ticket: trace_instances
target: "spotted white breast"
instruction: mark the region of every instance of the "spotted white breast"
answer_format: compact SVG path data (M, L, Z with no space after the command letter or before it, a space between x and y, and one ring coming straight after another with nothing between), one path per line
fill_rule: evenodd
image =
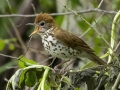
M62 58L68 58L68 59L81 57L81 53L82 55L81 51L78 51L70 47L68 47L64 45L51 34L49 33L49 29L44 35L41 35L42 39L42 42L45 49L48 53L55 57ZM83 58L83 55L82 56Z

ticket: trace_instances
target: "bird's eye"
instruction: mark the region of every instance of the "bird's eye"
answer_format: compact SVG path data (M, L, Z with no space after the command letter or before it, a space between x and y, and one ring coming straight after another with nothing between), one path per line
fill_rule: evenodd
M41 21L40 24L40 26L44 26L45 22L43 21Z

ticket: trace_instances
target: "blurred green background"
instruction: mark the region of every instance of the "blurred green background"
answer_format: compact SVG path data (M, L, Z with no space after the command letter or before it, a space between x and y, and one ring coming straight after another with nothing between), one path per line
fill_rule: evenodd
M18 60L14 58L24 54L27 49L27 44L29 40L29 36L32 31L34 30L34 26L28 26L25 24L29 23L33 23L35 18L35 15L41 12L45 12L51 14L52 16L54 12L54 18L58 25L65 30L66 30L80 37L83 33L90 29L85 35L81 37L90 47L94 49L96 54L100 56L106 53L108 48L108 47L100 35L82 20L77 16L73 14L66 15L65 12L71 12L67 10L67 9L60 5L60 3L55 0L1 0L0 3L0 54L0 86L1 90L4 90L8 79L12 76L18 67L17 64ZM108 42L110 42L110 36L112 21L115 14L120 8L120 0L104 0L99 8L100 9L107 11L109 13L100 12L99 10L95 10L99 5L101 0L60 0L60 2L75 11L81 11L79 14L92 25L93 24L95 24L94 27L96 29L101 33ZM51 62L42 62L50 56L42 53L44 53L44 49L41 43L41 38L37 35L35 35L31 41L30 43L30 47L25 56L28 59L32 59L36 61L41 64L47 65ZM119 21L116 25L117 29L116 31L116 35L115 44L117 44L120 38L119 23ZM11 58L3 55L5 55L14 56ZM32 16L26 16L28 15L34 15ZM61 13L64 15L59 15ZM83 14L82 10L83 11L85 11ZM16 14L18 15L13 15Z

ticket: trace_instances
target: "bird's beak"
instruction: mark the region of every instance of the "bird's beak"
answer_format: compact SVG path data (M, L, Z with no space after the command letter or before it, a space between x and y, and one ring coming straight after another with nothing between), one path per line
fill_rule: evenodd
M38 25L34 23L29 23L25 25L31 25L36 26L36 29L31 33L29 37L30 37L34 34L36 34L40 31L40 27Z
M30 34L29 38L30 37L34 34L37 34L39 31L39 27L38 27Z

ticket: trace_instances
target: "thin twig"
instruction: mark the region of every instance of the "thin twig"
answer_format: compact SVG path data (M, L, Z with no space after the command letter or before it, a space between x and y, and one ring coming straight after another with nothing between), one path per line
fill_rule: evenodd
M16 27L18 27L22 26L25 20L25 17L23 17L21 22L19 23L21 24L17 24Z
M8 34L12 39L14 37L10 31L10 30L5 22L2 23Z
M103 0L101 0L97 8L100 8L103 2Z
M85 22L86 22L86 25L87 23L90 27L91 28L96 31L106 44L112 49L110 45L100 32L92 26L91 25L90 23L85 20L82 16L77 13L66 6L62 4L62 3L57 0L61 5L67 9L72 12L80 18Z
M112 90L119 90L117 89L120 83L120 73L119 73L115 82L112 88Z
M15 25L11 18L8 18L13 28L18 39L23 48L26 49L26 47L18 31L18 30Z
M116 24L113 20L113 18L112 18L107 14L105 12L105 14L112 22L112 23L116 25L119 30L120 28L119 24L118 26L117 23ZM117 33L116 31L115 33ZM103 10L103 12L104 12L104 11Z
M104 14L103 12L98 19L97 18L96 22L93 22L91 26L94 27L94 26L101 18ZM88 33L91 28L90 26L81 36L80 34L80 38L81 38Z
M14 38L14 37L10 31L10 30L7 25L7 24L3 22L3 25L5 28L10 37L10 38ZM17 43L19 42L14 42L15 47L16 46L20 46L18 47L23 48ZM6 44L8 44L7 42Z
M79 14L81 13L85 13L96 12L100 13L104 11L104 13L109 14L113 14L113 15L117 13L116 11L111 11L103 10L95 8L96 9L90 9L86 10L76 11L75 12ZM26 15L20 14L7 14L9 15L4 14L2 15L0 15L0 17L6 18L7 17L35 17L39 14L33 14L29 15L31 14ZM75 13L72 12L67 12L63 13L52 13L49 15L53 16L64 15L71 15Z
M56 58L55 56L52 61L48 66L51 66L55 60Z
M115 46L114 52L116 52L120 46L120 40L119 42L116 47Z
M22 57L19 58L20 60L23 56L25 56L30 47L30 42L32 38L32 36L31 36L28 42L27 47L25 52L22 56Z
M48 57L48 58L39 62L39 64L41 64L47 61L52 59L54 57ZM50 65L49 64L49 66L50 66Z
M11 12L12 14L12 8L10 3L9 0L6 0L6 1Z
M36 10L34 4L31 4L31 5L33 9L34 13L36 13Z
M111 17L105 13L104 15L105 15L110 19L113 24L115 24L118 29L120 29L119 25L116 24L118 23L115 23ZM114 37L110 35L112 34L108 34L112 37L111 38L115 40L115 42L118 42L114 39L116 38L112 38ZM117 32L115 30L114 32L117 34ZM103 12L104 12L104 11L103 10Z
M0 55L6 57L14 59L18 59L18 57L14 57L14 56L7 55L0 53Z
M20 57L17 59L19 60L25 64L26 64L26 62L22 60L21 60L26 54L29 49L30 42L32 38L31 36L30 39L29 39L27 48L24 54Z

